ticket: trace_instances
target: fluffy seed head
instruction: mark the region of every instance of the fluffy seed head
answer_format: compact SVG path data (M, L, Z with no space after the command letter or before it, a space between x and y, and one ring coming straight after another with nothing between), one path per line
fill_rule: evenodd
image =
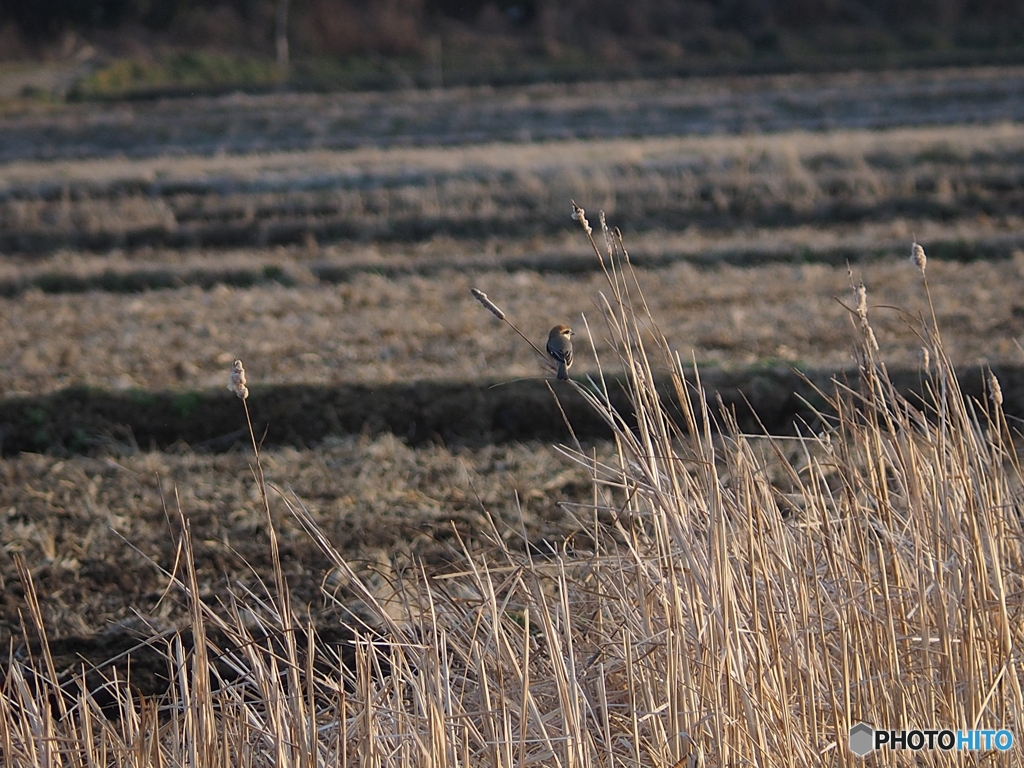
M572 202L573 210L572 217L574 221L579 221L581 225L588 235L592 234L592 229L587 220L584 209L579 206L573 200Z
M235 360L233 366L228 386L227 388L243 400L247 398L249 394L246 384L246 376L243 365L241 360Z
M866 322L867 318L866 291L866 286L862 283L858 285L856 291L857 301L856 312L859 318L862 322Z
M914 264L923 272L925 270L927 259L925 252L922 246L915 241L912 246L911 259Z
M992 401L997 407L1001 407L1003 403L1003 395L999 381L995 374L989 371L988 378L990 393L990 397Z
M503 320L505 317L504 312L499 308L489 299L485 293L473 287L471 290L472 295L487 309L499 319Z

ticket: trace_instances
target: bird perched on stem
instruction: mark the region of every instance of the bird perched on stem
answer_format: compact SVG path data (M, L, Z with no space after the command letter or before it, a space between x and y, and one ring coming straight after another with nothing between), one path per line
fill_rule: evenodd
M568 370L574 360L571 337L575 334L567 325L556 325L549 333L546 348L548 355L558 364L557 375L558 380L568 380Z

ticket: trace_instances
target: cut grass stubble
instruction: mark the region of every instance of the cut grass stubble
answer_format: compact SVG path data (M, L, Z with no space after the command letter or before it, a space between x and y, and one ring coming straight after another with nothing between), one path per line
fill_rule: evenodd
M294 496L264 482L255 435L256 474L274 544L272 503L302 524L343 576L354 610L352 656L347 664L313 641L302 654L279 560L267 595L238 594L219 607L202 602L194 579L186 511L182 512L182 558L170 580L190 603L195 646L189 653L175 636L166 642L172 690L159 710L112 680L118 715L102 710L86 687L60 695L44 659L11 662L0 699L0 756L4 765L369 766L807 766L859 764L845 744L848 729L862 720L882 728L1000 728L1024 721L1019 653L1024 564L1020 517L1021 474L994 378L991 402L965 403L932 317L916 319L927 355L919 408L895 393L881 360L863 292L851 312L862 377L857 382L837 382L816 430L794 439L741 434L730 417L715 425L698 378L669 347L648 310L620 236L601 223L605 248L598 248L582 208L574 211L607 276L608 291L597 298L626 379L633 414L613 410L603 376L552 387L558 397L583 396L614 430L618 460L601 464L579 447L562 449L593 475L593 505L573 509L583 545L542 557L510 549L497 529L488 552L466 550L463 570L441 574L413 572L381 586L362 581ZM677 401L669 409L655 390L654 373L672 378ZM960 765L961 755L937 751L919 755L935 765ZM235 648L211 648L203 630L212 624ZM214 653L238 673L226 681L207 660ZM498 317L502 311L483 293L476 297ZM278 644L257 644L256 636L283 638Z

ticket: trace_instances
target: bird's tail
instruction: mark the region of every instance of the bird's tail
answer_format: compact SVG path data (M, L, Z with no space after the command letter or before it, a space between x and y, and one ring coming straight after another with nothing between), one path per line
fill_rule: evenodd
M557 375L557 379L562 380L569 380L567 365L564 361L559 361L558 366Z

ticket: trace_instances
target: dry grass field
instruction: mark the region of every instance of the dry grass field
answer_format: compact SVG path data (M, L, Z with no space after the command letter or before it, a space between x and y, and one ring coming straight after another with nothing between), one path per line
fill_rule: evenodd
M127 765L425 765L848 765L844 729L855 723L1001 727L1019 722L1020 475L1011 438L1023 413L1024 131L1010 105L1024 78L1017 70L982 71L708 81L436 94L238 97L95 109L84 105L0 117L6 147L0 178L0 639L11 651L0 706L0 755L6 764ZM820 382L845 371L856 393L820 392L784 437L745 437L726 411L712 413L725 433L705 432L700 404L728 379L726 401L764 416L792 400L793 368ZM530 347L471 297L482 288L538 346L558 321L577 329L575 382L556 391L571 422L584 412L601 428L574 442ZM123 652L143 639L135 686L158 709L132 703L117 684L86 695L70 680L95 665L129 674ZM610 279L572 213L571 199L585 206L602 248L597 211L622 231L629 258ZM245 361L260 469L240 401L225 390L233 359ZM689 405L657 401L695 370L706 384ZM927 285L908 257L915 238L928 250ZM606 396L584 381L602 372L620 377ZM855 285L864 282L870 325L856 311ZM987 367L1001 380L999 407L991 406ZM963 406L955 376L978 399Z
M848 360L843 308L832 299L848 287L847 262L869 282L879 303L919 312L923 298L904 262L914 236L933 253L933 289L949 352L958 364L1016 361L1014 339L1024 312L1018 294L1024 129L1012 124L988 126L719 137L294 153L217 158L20 162L6 166L0 212L8 247L52 242L48 253L15 250L2 266L4 391L38 393L78 383L112 389L213 387L236 355L250 360L256 379L264 383L358 381L531 376L538 371L503 329L469 313L469 283L482 281L540 336L551 319L590 311L601 273L565 229L569 199L589 200L630 236L632 259L654 275L651 299L674 347L695 350L699 363L746 365L773 358L836 369ZM215 241L220 228L229 247L153 244L91 252L73 247L78 238ZM883 316L894 364L909 365L921 346L895 311ZM301 244L240 246L234 239L271 239L276 226ZM37 190L57 184L65 191L51 200ZM317 173L321 190L304 188Z

